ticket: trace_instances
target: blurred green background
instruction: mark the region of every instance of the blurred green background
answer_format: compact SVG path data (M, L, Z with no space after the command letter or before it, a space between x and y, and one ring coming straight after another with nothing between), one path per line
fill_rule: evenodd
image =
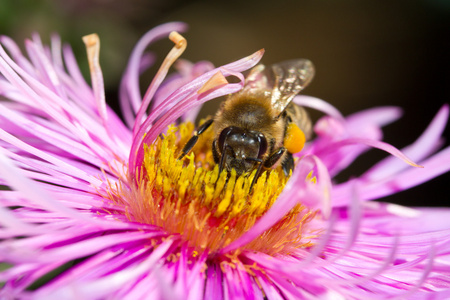
M87 64L81 36L94 32L98 33L102 41L101 62L104 73L108 102L116 109L118 84L133 46L148 29L167 21L185 21L191 27L185 35L188 40L188 48L183 57L193 61L210 60L217 66L247 55L261 48L266 48L264 63L269 64L288 59L304 57L312 60L316 67L316 77L304 93L327 100L346 114L378 105L394 105L404 107L405 115L401 120L387 127L385 137L386 141L400 148L410 143L420 135L442 104L450 102L450 0L422 0L372 1L345 0L337 1L312 0L304 1L285 0L271 1L206 1L156 0L152 1L138 0L125 1L121 0L1 0L0 5L0 33L9 35L19 43L37 31L46 42L51 33L59 33L64 41L72 45L83 70L87 75ZM385 200L410 205L450 205L450 175L445 175L426 184ZM340 180L361 172L386 155L380 151L374 150L360 158L350 171L340 175ZM162 56L171 48L171 42L161 41L153 49ZM144 88L151 79L151 72L141 81ZM218 102L207 105L206 110L214 111ZM445 135L450 136L448 128Z

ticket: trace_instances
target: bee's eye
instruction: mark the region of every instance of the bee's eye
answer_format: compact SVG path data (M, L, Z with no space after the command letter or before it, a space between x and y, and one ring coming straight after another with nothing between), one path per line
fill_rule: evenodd
M267 140L266 140L265 136L261 133L260 132L257 136L258 141L259 145L258 159L259 158L260 158L266 153L268 146Z

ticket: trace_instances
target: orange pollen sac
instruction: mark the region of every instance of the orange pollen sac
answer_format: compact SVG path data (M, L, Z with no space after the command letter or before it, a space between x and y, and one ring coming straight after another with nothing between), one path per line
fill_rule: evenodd
M292 153L296 153L300 152L303 148L305 144L306 140L305 135L301 129L294 123L290 123L287 127L287 129L284 141L284 146L287 150L288 152Z
M250 186L256 171L238 176L234 170L229 173L225 170L219 173L218 166L214 163L211 146L214 135L212 127L203 133L190 153L181 160L178 159L181 149L193 134L194 126L190 123L182 123L179 127L172 126L151 145L145 145L144 163L141 167L140 177L137 186L110 193L121 197L109 197L116 202L123 201L127 218L131 221L159 226L165 232L179 236L190 248L197 255L207 251L209 255L213 255L248 231L271 207L283 189L288 179L280 168L265 170L250 191ZM259 251L270 255L287 254L298 248L311 246L312 233L306 231L306 224L315 217L317 211L312 211L298 203L293 209L284 216L273 226L253 241L234 252L235 256L244 250ZM133 182L128 177L127 182Z

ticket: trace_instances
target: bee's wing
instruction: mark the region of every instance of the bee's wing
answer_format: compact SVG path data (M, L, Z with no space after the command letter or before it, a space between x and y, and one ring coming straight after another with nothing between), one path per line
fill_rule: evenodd
M249 90L254 90L268 92L270 93L273 87L273 74L269 73L270 69L266 68L264 64L260 64L251 69L250 73L246 76L245 85L244 89Z
M272 65L271 70L273 73L273 87L271 97L272 107L280 113L284 111L284 110L296 95L309 84L313 77L315 72L312 62L306 59L299 59L297 60L291 60Z
M260 64L253 68L247 76L244 89L250 91L264 92L270 97L272 106L278 114L284 111L293 98L304 88L310 83L315 73L313 64L308 59L299 59L286 61L266 67L262 64Z

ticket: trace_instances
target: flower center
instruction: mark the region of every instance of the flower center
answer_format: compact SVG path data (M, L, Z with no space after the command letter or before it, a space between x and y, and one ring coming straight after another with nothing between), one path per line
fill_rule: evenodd
M250 186L256 171L238 176L234 170L229 173L225 170L219 173L218 167L213 160L211 147L214 133L212 127L203 133L190 154L182 160L177 159L183 146L193 134L194 126L189 122L176 127L172 125L165 135L160 136L152 145L145 145L145 158L141 173L145 174L138 181L137 187L132 187L129 192L120 191L121 196L126 198L127 216L129 220L158 226L170 234L177 234L197 253L205 252L214 253L228 245L250 229L255 223L273 204L283 189L288 179L284 175L281 167L263 172L250 191ZM304 237L305 224L315 216L315 212L298 203L290 212L281 218L279 222L256 239L237 251L236 254L245 249L262 252L272 255L276 253L288 254L295 248L311 246L309 240Z

